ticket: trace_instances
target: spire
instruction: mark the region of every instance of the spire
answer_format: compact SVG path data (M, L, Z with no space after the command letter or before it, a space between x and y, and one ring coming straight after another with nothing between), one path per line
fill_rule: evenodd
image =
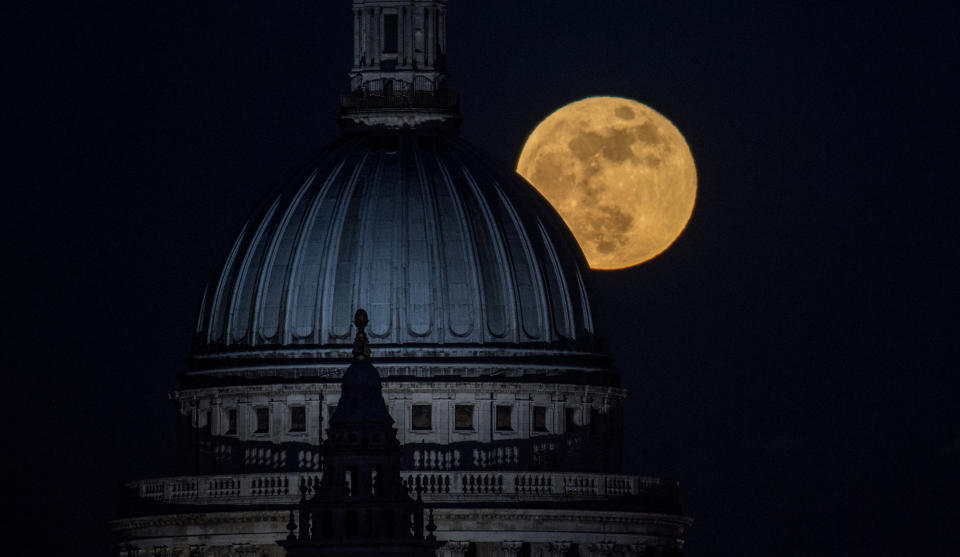
M289 557L348 557L383 553L398 557L434 557L440 544L433 533L436 529L432 512L426 527L430 535L424 536L424 507L418 482L418 498L414 501L401 476L403 454L384 401L378 372L369 360L370 350L365 331L368 319L364 309L358 309L354 317L357 333L353 348L354 359L344 374L339 402L322 445L323 461L322 481L301 481L301 499L298 505L290 507L286 538L277 541ZM312 486L313 497L307 498Z
M346 132L374 129L421 129L456 130L459 120L457 95L446 87L446 0L353 0L353 22L354 38L353 61L350 77L350 92L341 96L341 125Z

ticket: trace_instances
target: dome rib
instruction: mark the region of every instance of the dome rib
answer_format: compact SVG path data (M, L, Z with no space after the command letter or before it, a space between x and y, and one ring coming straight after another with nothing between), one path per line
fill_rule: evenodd
M256 341L269 343L279 336L283 310L281 302L286 298L285 291L289 283L288 271L292 264L294 241L299 235L303 225L303 216L306 210L305 204L301 202L315 180L319 169L315 169L308 177L287 206L272 234L259 277L256 301L254 305L253 320L257 325L255 333L257 336Z
M319 262L326 253L325 243L312 241L315 231L327 232L326 227L317 225L321 210L325 207L324 202L333 183L343 170L347 160L341 160L336 164L317 192L311 197L309 207L305 214L303 224L297 239L288 276L289 285L287 289L283 326L283 344L297 343L314 335L316 328L313 323L319 289L321 266ZM306 315L308 319L305 326L298 320L301 315ZM311 310L303 311L304 306Z
M220 342L225 332L225 324L227 316L227 309L223 305L226 290L235 270L235 262L241 246L247 234L251 221L247 221L233 245L225 263L223 272L219 278L213 302L210 309L210 316L209 334L206 339L207 344L215 344Z
M360 236L361 240L356 246L357 251L356 258L360 260L360 273L356 280L358 306L366 309L370 317L367 333L373 339L397 341L395 322L396 293L394 285L398 285L396 260L395 256L404 239L403 228L400 223L397 195L400 188L399 158L396 154L380 153L375 178L370 185L370 193L364 196L368 201L362 218Z
M594 334L596 331L593 320L592 311L587 295L586 286L582 275L579 270L576 270L576 275L578 287L580 295L582 316L584 330L590 334Z
M273 217L282 199L282 196L274 201L250 242L240 267L233 294L227 321L228 325L226 333L228 343L251 344L247 335L251 328L251 321L254 302L253 296L256 291L265 248L262 238L269 235L274 226Z
M549 265L544 265L547 270L543 273L547 279L548 288L552 291L549 299L554 300L553 311L554 319L553 326L558 337L566 339L571 338L574 328L572 321L573 312L570 294L557 253L553 246L549 241L547 233L541 219L537 217L536 222L545 255Z
M323 345L332 335L330 326L332 303L330 290L335 281L342 234L343 222L356 188L361 179L369 153L351 153L347 156L355 159L353 169L346 184L341 184L330 202L330 219L325 231L324 242L315 246L318 251L325 248L325 252L318 282L319 291L316 297L317 304L314 310L314 343Z
M468 245L475 248L478 259L479 277L483 288L481 294L486 303L484 315L486 319L484 340L489 342L506 339L518 343L517 327L512 327L508 316L516 316L515 299L506 292L507 286L513 284L512 273L503 244L503 239L484 197L470 178L466 166L461 166L456 182L463 191L460 198L467 204L469 219L477 240Z
M482 282L475 267L476 253L469 247L476 244L475 240L464 212L463 204L450 175L438 157L435 162L439 179L434 179L433 184L437 191L438 199L444 202L446 206L440 211L438 223L446 223L440 237L446 256L441 271L447 274L447 291L453 303L449 306L447 327L457 340L461 342L470 339L482 343L484 323L478 324L474 309L482 307L483 301ZM451 279L450 274L460 275Z
M439 271L439 266L429 264L437 260L436 247L437 236L435 227L430 227L426 216L434 213L427 190L428 186L415 152L406 149L401 152L403 156L402 165L403 172L402 186L406 202L403 206L406 238L405 264L401 266L404 304L398 304L399 320L404 325L403 332L406 340L415 342L428 337L438 325L431 300L441 295ZM436 224L436 218L430 221Z
M352 317L357 301L359 275L362 271L357 260L359 242L362 241L362 230L369 212L368 208L372 201L372 195L367 195L372 181L376 178L380 162L376 159L376 166L371 170L370 159L377 155L369 155L360 164L360 171L350 191L344 196L341 217L335 221L339 226L331 244L331 258L337 261L332 270L333 282L331 288L325 288L328 297L325 306L330 309L326 327L327 335L326 341L333 343L350 339Z
M513 264L514 289L520 321L525 334L532 340L550 341L550 334L546 309L547 303L544 297L543 272L533 251L530 238L522 224L516 209L511 202L504 194L498 183L494 180L491 185L507 218L500 221L510 226L505 232L506 243L511 252L510 260Z

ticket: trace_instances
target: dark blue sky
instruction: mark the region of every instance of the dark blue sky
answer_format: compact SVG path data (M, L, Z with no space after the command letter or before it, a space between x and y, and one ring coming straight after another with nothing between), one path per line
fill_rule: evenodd
M681 478L686 509L697 520L688 537L689 556L946 555L955 552L960 452L955 274L957 106L951 82L957 63L956 10L908 3L855 7L845 3L761 2L754 3L526 0L452 1L449 20L451 83L463 93L463 136L512 166L527 134L544 117L563 104L594 94L628 96L655 107L682 130L698 164L700 194L686 234L664 255L635 269L596 275L611 350L632 394L627 421L627 470ZM166 398L185 357L203 284L220 262L243 221L269 191L338 134L334 120L351 56L349 1L303 0L274 3L111 1L6 7L5 87L12 95L1 118L13 144L5 152L15 171L6 186L5 238L12 244L4 291L4 357L16 432L5 454L22 520L41 531L50 555L81 545L99 556L110 543L106 531L119 480L165 474L171 459L173 410ZM52 509L66 505L72 518L54 527Z

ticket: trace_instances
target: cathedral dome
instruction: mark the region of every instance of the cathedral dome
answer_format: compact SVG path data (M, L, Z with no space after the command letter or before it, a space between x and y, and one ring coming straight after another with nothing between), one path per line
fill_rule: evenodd
M495 357L595 353L599 351L587 285L587 264L575 240L553 208L519 175L499 167L460 138L396 133L345 138L332 146L263 206L243 228L221 270L205 291L194 344L194 360L238 359L266 351L273 357L294 357L313 347L312 357L337 357L336 349L348 350L354 331L351 319L356 308L365 308L370 316L368 331L374 358Z

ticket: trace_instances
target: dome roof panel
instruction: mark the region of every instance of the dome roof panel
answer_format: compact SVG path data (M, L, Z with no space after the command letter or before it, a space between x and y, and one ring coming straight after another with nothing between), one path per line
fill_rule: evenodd
M283 190L245 226L203 301L194 352L198 355L348 344L353 333L352 315L361 306L370 314L369 333L374 353L387 346L421 346L420 354L480 347L530 347L592 353L598 350L584 278L587 267L577 244L552 208L517 174L497 168L459 138L424 139L412 136L395 136L396 143L384 147L382 138L365 137L341 141Z

